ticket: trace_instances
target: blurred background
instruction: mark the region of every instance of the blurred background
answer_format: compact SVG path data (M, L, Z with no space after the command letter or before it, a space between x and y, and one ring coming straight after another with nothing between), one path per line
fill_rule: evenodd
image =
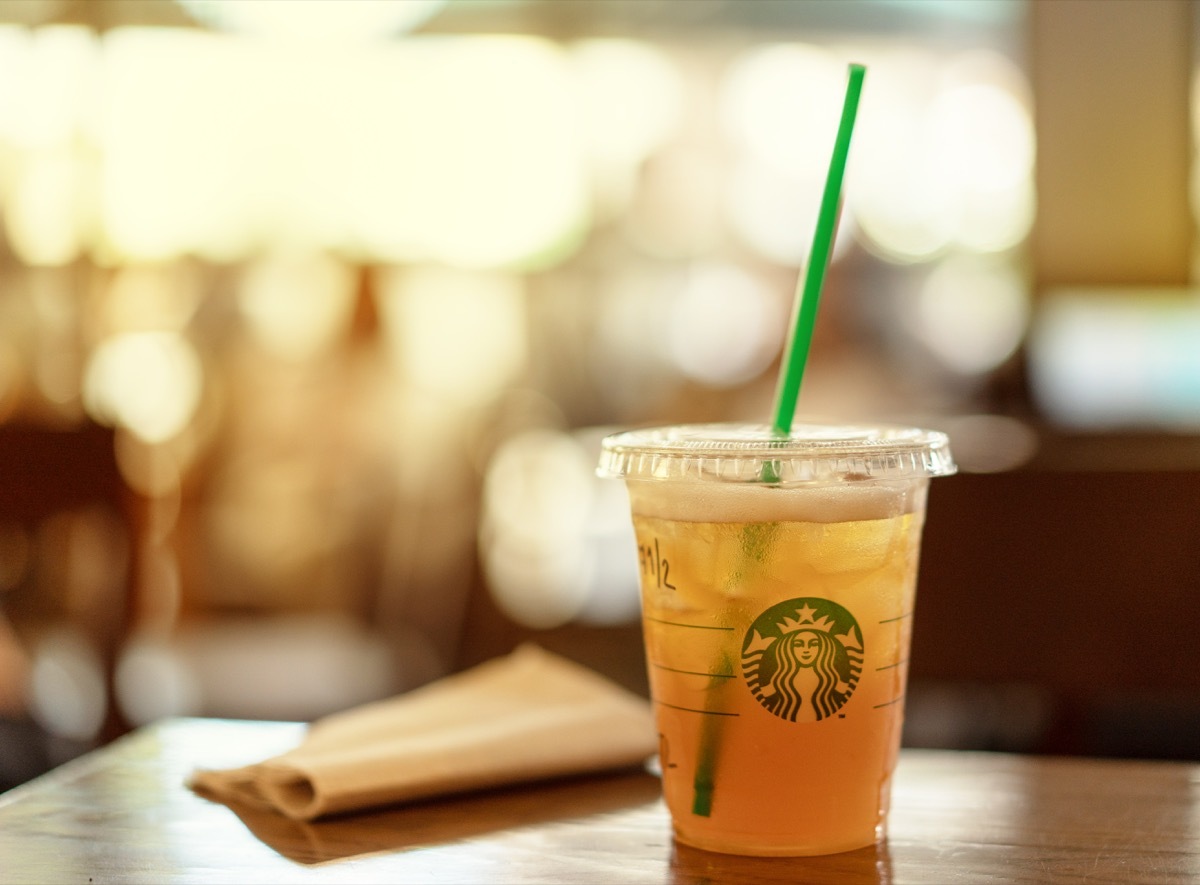
M622 487L593 477L600 436L615 427L684 421L768 420L783 334L810 239L850 60L868 65L839 235L799 409L803 415L909 421L948 431L963 472L935 484L926 534L905 742L919 746L1200 758L1200 512L1200 298L1196 291L1196 3L1122 0L813 0L6 0L0 12L0 790L149 721L173 714L304 720L416 687L532 639L644 692L633 542Z

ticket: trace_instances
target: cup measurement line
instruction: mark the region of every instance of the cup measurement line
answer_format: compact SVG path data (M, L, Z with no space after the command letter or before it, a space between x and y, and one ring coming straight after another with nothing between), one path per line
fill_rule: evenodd
M647 615L644 620L646 620L665 625L696 629L711 630L730 632L734 631L734 627L728 627L711 625L691 624L687 623L670 621Z
M724 711L706 710L686 707L673 704L659 700L654 701L659 705L684 712L688 712L703 715L733 717L739 717L740 713Z
M904 700L905 696L903 694L884 703L874 705L872 709L878 709L890 706L900 702Z
M882 671L899 667L903 665L907 664L909 659L908 658L886 665L876 668L877 671Z
M732 673L724 673L688 670L671 667L657 662L651 662L655 668L685 675L692 675L719 678L732 678L736 675Z
M899 616L887 619L880 620L878 623L883 624L891 623L903 620L912 617L913 613L911 611Z

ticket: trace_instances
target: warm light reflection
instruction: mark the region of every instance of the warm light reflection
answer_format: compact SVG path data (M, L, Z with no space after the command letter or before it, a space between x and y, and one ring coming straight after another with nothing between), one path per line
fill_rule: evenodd
M309 253L268 256L250 266L245 273L239 293L239 306L252 331L267 350L286 359L301 360L312 357L326 350L344 334L350 321L354 305L356 277L350 266L327 255Z
M118 335L108 339L97 348L86 367L83 390L86 410L98 421L125 427L145 441L152 443L164 442L181 432L188 424L199 406L203 383L201 363L191 344L179 334L164 332L138 332Z
M519 277L426 267L386 273L380 276L380 313L391 356L409 389L428 391L444 397L447 402L465 404L486 402L512 381L525 364L526 348L523 284Z
M274 101L260 89L266 70L246 48L231 40L183 30L121 28L103 37L103 90L99 127L101 214L107 246L122 260L163 260L191 252L214 260L230 260L261 238L262 192L270 181L270 163L248 162L278 119Z
M586 590L585 564L581 544L581 530L589 508L589 479L586 453L570 437L550 431L525 433L508 441L497 452L486 473L483 503L484 508L483 555L492 595L503 610L519 623L544 628L568 622L582 606Z
M93 179L81 147L95 104L99 48L94 32L80 26L50 26L32 30L0 25L0 81L20 88L6 88L0 98L0 137L10 150L1 152L0 192L4 205L4 225L12 250L28 265L59 266L72 262L82 253L94 212Z
M1029 234L1036 213L1036 198L1034 185L1031 179L1010 188L990 192L976 191L965 194L959 209L958 228L956 235L957 243L966 250L979 253L1001 252L1019 246Z
M1034 135L1030 113L1014 95L991 83L972 83L948 89L936 99L930 111L931 138L938 151L937 160L943 175L950 179L956 194L956 243L978 251L999 251L1017 245L1027 234L1033 222L1033 195Z
M393 261L431 260L469 267L535 264L555 259L575 246L588 221L587 177L575 126L565 125L575 111L567 54L550 42L530 37L490 36L409 40L402 51L383 45L361 48L257 44L198 32L121 28L105 36L106 89L101 133L103 217L110 246L117 255L151 260L191 252L220 261L249 256L263 245L295 243Z
M949 181L940 174L930 145L927 125L928 107L937 95L938 65L931 55L912 48L883 53L870 60L871 89L864 89L850 162L848 201L856 208L865 240L886 257L898 261L921 261L930 259L951 242L953 235L953 194Z
M679 70L663 52L651 44L621 39L589 39L570 46L570 59L577 83L577 104L583 128L582 148L590 157L597 182L595 197L614 213L624 210L635 186L639 165L672 136L681 124L684 83Z
M620 623L637 617L637 585L632 536L624 491L620 486L596 478L594 468L598 446L587 446L583 438L549 430L532 430L509 439L497 451L485 473L480 549L489 589L498 606L518 624L546 630L576 620L598 623Z
M685 376L716 387L732 386L754 378L770 364L779 350L787 320L783 297L763 282L735 266L715 264L696 267L673 304L666 332L666 344L673 359Z
M908 262L929 260L954 246L980 252L1002 251L1018 244L1027 236L1033 217L1032 187L1034 155L1032 116L1026 101L1024 77L1012 62L995 53L970 52L948 57L911 49L887 51L871 59L871 88L864 91L851 162L849 202L856 209L859 225L871 248L889 259Z
M721 119L730 137L740 148L728 186L726 209L735 232L750 246L767 259L786 266L799 266L806 260L811 246L825 177L840 116L846 62L829 50L805 44L779 44L753 48L734 60L724 77L719 95ZM853 233L853 209L843 210L834 255L835 260L843 255Z
M90 180L76 158L64 151L50 152L31 154L24 162L21 176L13 182L6 202L5 227L13 250L22 261L32 266L60 266L68 264L80 256L83 244L82 222L89 214L85 199L89 192Z
M759 45L733 57L719 82L715 111L735 150L727 159L709 137L704 150L687 132L700 125L681 66L650 43L600 38L562 46L540 38L512 36L410 37L403 46L257 42L181 29L118 28L98 38L84 28L65 27L0 29L0 73L25 87L0 97L0 136L19 150L0 159L18 173L4 176L5 223L20 257L32 264L64 264L88 248L107 260L158 260L190 253L221 262L245 258L270 245L294 244L392 262L428 261L473 268L538 266L558 262L578 246L596 212L608 219L628 210L628 230L640 248L657 255L692 255L711 250L719 238L723 189L729 224L747 244L771 261L795 266L803 261L838 118L846 56L859 57L871 67L850 160L843 234L854 219L869 247L893 261L927 261L953 248L999 252L1023 242L1032 223L1034 144L1027 82L1015 64L996 53L842 47L838 52L802 43Z
M826 49L804 44L778 44L752 48L732 63L725 76L720 95L722 120L730 134L754 157L792 175L823 179L839 122L845 75L845 61Z
M54 25L29 30L11 26L0 26L0 73L10 75L4 79L10 85L0 102L0 134L21 149L65 148L86 129L94 112L98 79L99 47L95 32L83 26Z
M951 369L966 375L983 374L995 368L1013 354L1023 337L1028 323L1029 303L1026 287L1019 275L1009 266L976 258L964 257L945 260L932 270L919 292L915 313L908 317L920 339Z
M930 143L938 148L938 159L943 162L942 174L952 178L958 187L968 187L986 192L1017 186L1025 182L1032 168L1034 152L1032 125L1027 109L1020 104L1016 97L993 85L985 83L973 83L954 87L939 93L929 110Z
M554 43L536 38L496 36L408 42L405 53L381 54L366 64L345 57L341 95L361 94L362 101L345 108L337 96L322 117L305 105L304 118L315 117L328 133L342 127L339 156L355 158L320 170L320 176L337 176L323 185L343 214L343 227L354 235L350 246L393 261L431 260L471 268L552 263L576 247L589 221L588 185L577 128L567 123L576 113L567 57Z
M805 264L811 249L824 182L817 176L793 176L765 164L760 164L746 159L734 168L729 184L727 209L732 226L741 238L761 255L778 264L789 267L799 267ZM844 209L840 215L832 256L834 262L844 255L853 239L856 224L852 211Z

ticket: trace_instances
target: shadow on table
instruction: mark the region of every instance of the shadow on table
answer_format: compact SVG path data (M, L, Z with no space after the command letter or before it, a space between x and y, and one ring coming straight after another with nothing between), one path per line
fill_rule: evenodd
M737 883L741 885L764 885L768 883L804 883L808 885L890 885L892 878L891 861L886 844L826 856L785 858L775 857L746 857L708 852L675 842L670 863L671 885L706 885L710 883Z
M659 800L662 791L659 778L640 770L606 775L571 778L423 802L387 809L337 816L313 822L294 821L276 812L248 805L225 803L256 837L284 857L301 864L312 865L338 861L366 855L447 844L523 826L610 813Z

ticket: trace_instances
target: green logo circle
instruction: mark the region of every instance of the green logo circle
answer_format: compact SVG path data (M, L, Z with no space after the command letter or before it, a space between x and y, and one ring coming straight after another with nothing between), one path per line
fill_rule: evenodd
M769 608L752 623L745 636L742 652L742 671L748 687L762 706L774 715L791 722L821 721L833 715L846 703L857 685L861 674L864 651L862 634L857 621L846 608L830 600L814 597L789 599Z

